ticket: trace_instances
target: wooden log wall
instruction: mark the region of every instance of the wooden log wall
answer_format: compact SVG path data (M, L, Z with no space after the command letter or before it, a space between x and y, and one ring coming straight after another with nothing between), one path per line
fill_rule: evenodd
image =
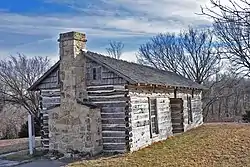
M171 110L170 112L169 98L174 96L173 91L167 91L163 92L163 90L154 90L143 88L129 88L129 94L131 102L130 113L131 117L130 122L131 129L130 140L130 151L135 151L139 149L149 145L157 141L164 140L168 137L172 135ZM149 107L148 98L156 98L157 120L159 133L151 137L150 134L149 108Z
M201 102L202 95L201 91L197 91L185 90L187 91L178 92L177 94L177 98L182 98L183 100L183 115L184 121L183 123L184 127L184 131L186 131L199 126L203 124L202 106L202 100ZM187 100L188 96L191 97L191 105L193 122L190 122L188 118L188 107Z
M194 126L190 128L193 128L199 126L202 124L203 124L203 115L202 108L201 93L199 96L199 93L196 97L195 95L194 97L191 101L193 116L193 120L194 120L193 125Z
M48 119L48 115L47 110L51 108L52 108L57 105L60 105L60 89L51 89L47 90L41 90L40 97L40 104L42 119L43 120L42 123L42 149L46 151L50 150L49 149L49 130Z
M103 148L104 152L117 152L122 153L127 151L128 141L129 140L128 135L126 124L128 118L126 115L126 110L129 102L128 91L125 86L117 85L103 85L101 86L88 86L87 90L88 92L89 101L97 105L101 108L102 129L103 143Z

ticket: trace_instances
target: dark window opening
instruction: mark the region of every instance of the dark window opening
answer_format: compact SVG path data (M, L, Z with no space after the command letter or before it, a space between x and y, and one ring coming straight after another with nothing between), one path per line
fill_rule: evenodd
M188 123L192 123L193 121L192 107L191 101L191 97L189 96L188 95L187 100L188 114Z
M57 83L59 86L60 82L60 73L58 69L57 74Z
M96 80L97 78L97 72L96 68L93 68L93 80Z

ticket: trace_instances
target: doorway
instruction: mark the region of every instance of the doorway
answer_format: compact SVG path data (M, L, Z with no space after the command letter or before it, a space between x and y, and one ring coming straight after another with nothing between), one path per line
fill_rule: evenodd
M184 132L184 126L183 121L184 123L183 112L183 100L180 98L170 98L170 103L171 117L173 132L173 134L180 133Z

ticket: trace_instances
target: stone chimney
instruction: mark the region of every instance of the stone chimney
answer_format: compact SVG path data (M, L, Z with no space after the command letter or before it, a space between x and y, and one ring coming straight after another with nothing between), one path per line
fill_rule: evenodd
M86 38L85 34L74 32L70 32L61 34L59 40L60 53L60 69L61 91L61 102L60 106L53 108L48 111L49 117L48 121L49 123L49 150L56 150L63 153L72 154L77 151L83 153L89 152L92 156L102 151L103 147L102 143L101 120L101 116L100 109L93 105L87 102L86 80L86 58L84 52L81 51L85 49L86 42Z
M79 100L79 101L83 101L87 99L86 86L85 75L86 65L86 59L84 55L83 55L81 51L86 48L86 35L82 33L76 32L66 32L68 33L64 33L60 34L59 42L60 54L60 68L61 90L61 107L66 108L72 106Z

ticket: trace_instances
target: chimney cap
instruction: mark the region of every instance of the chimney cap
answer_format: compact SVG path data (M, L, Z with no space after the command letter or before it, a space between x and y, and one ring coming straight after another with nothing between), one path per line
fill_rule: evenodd
M78 32L72 31L71 32L61 33L60 33L58 41L59 42L70 40L76 40L84 42L87 42L86 35L85 33Z

